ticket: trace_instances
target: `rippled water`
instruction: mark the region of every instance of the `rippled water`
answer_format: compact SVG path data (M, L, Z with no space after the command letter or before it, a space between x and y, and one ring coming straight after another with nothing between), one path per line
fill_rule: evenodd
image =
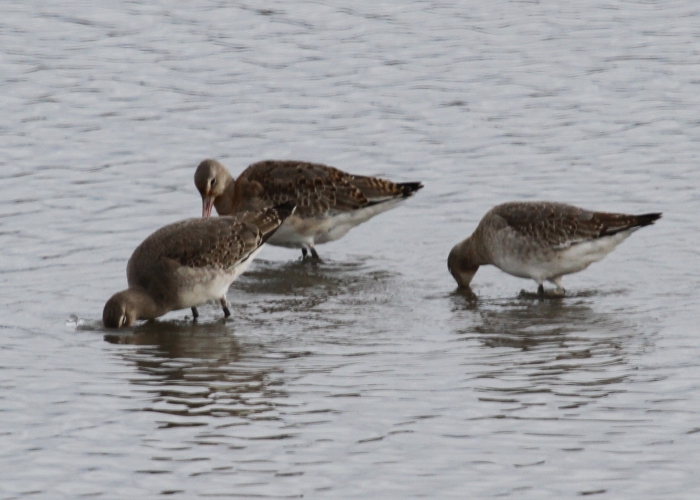
M0 444L1 498L151 498L168 494L176 498L567 498L692 499L700 495L700 340L698 336L700 158L700 8L691 0L663 2L364 2L236 2L6 2L0 6ZM224 323L216 306L203 307L200 323L190 324L183 310L123 332L104 331L100 315L106 298L125 286L125 263L138 242L161 225L200 213L200 201L191 181L196 164L205 157L219 158L236 174L251 162L267 158L292 158L324 162L352 172L426 183L415 198L318 250L326 261L317 265L299 262L299 252L269 247L229 292L234 319ZM458 293L445 265L450 247L470 233L486 210L499 202L521 199L560 200L599 210L665 213L662 221L635 234L604 261L565 280L569 297L538 302L519 293L536 285L483 267L474 280L475 297Z

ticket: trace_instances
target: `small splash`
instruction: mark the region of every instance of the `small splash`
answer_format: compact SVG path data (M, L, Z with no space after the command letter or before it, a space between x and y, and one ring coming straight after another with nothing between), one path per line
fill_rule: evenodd
M84 324L84 320L80 319L77 315L73 314L72 313L66 321L66 326L73 328L77 328Z

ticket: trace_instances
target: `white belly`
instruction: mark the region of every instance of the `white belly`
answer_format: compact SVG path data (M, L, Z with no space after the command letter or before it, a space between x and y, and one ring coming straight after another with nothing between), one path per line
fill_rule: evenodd
M517 247L506 248L494 255L494 264L503 271L512 275L523 278L530 278L539 282L578 272L585 269L591 264L601 260L633 232L635 228L609 236L574 244L566 248L560 249L537 249L535 245L530 246L527 251Z
M177 271L179 285L178 290L179 308L195 307L225 297L229 287L234 280L247 269L263 247L259 247L244 261L229 269L225 270L208 267L200 268L193 268L181 267Z
M337 240L345 235L349 230L366 221L378 214L393 208L406 198L396 198L396 199L373 205L360 209L336 214L317 217L303 218L296 215L290 216L280 227L267 242L272 245L293 248L308 248L315 245Z

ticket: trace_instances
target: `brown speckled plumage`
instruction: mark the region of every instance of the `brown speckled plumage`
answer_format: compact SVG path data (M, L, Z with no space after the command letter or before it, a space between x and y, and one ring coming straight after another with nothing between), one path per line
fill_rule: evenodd
M181 266L194 268L207 267L218 269L227 269L234 266L265 242L285 219L284 212L278 208L254 212L245 212L226 217L201 219L188 219L165 226L152 234L137 247L129 261L127 274L131 285L131 280L139 280L149 266L162 260L174 262Z
M534 279L541 286L543 281L554 282L562 294L561 276L585 269L588 265L601 259L636 229L651 224L661 216L660 212L636 215L596 212L561 203L545 202L511 202L494 207L485 215L472 235L453 248L448 259L448 267L460 286L468 286L479 266L491 264L514 276Z
M551 202L512 202L499 205L488 212L480 224L497 227L504 225L522 236L530 238L539 245L558 249L567 248L573 244L606 236L637 226L647 225L657 219L659 214L632 215L590 211L566 204Z
M195 174L195 184L203 199L203 216L208 216L213 205L221 216L245 210L257 210L287 202L296 204L296 213L285 225L288 229L277 234L270 244L308 249L314 252L314 244L336 239L344 234L348 229L393 206L390 202L379 208L382 203L400 200L410 196L422 187L421 183L396 183L383 179L349 174L333 167L309 162L268 160L252 164L234 181L227 169L217 161L209 159L200 163ZM332 235L333 227L332 217L350 215L340 222L349 226ZM354 214L358 214L355 221L349 222Z
M196 318L197 313L195 307L210 300L219 299L227 316L225 293L229 285L250 261L263 243L268 240L293 211L293 206L287 205L258 211L242 212L232 216L202 219L188 219L165 226L147 237L134 251L127 265L127 281L130 288L114 295L106 304L103 316L106 327L128 326L138 319L152 319L172 310L192 307Z

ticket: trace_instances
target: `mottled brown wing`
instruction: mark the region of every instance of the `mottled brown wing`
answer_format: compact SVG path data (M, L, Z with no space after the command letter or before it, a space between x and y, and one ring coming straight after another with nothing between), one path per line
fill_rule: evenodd
M188 219L163 227L151 235L135 250L132 260L140 262L157 262L163 259L167 259L188 267L203 267L208 266L221 269L230 268L244 260L270 237L292 211L292 207L274 208L256 212L244 212L231 216L201 219Z
M293 161L269 161L257 162L249 167L237 178L234 196L235 211L246 209L278 205L284 203L294 203L297 208L297 214L303 217L310 217L354 210L368 205L369 201L362 191L350 182L352 176L332 167L319 164Z
M566 204L547 202L515 202L503 204L496 208L496 214L503 219L510 228L520 234L534 239L555 248L566 248L575 244L614 234L634 227L647 225L659 218L661 214L630 215L599 212L594 212Z
M399 197L408 197L424 186L419 182L397 183L384 179L373 177L352 175L348 177L348 182L357 187L370 202L377 203Z
M570 205L541 202L530 202L528 203L508 203L501 206L497 213L506 222L509 227L518 233L548 246L558 248L564 248L576 243L598 238L602 229L600 222L593 218L593 213Z
M351 176L349 182L363 193L367 199L373 202L381 201L397 197L403 195L401 187L390 181L384 179L365 176Z
M595 212L591 215L593 219L603 226L602 227L599 237L612 235L619 232L636 227L643 227L652 224L663 215L660 213L651 213L636 215L622 214L599 212Z

